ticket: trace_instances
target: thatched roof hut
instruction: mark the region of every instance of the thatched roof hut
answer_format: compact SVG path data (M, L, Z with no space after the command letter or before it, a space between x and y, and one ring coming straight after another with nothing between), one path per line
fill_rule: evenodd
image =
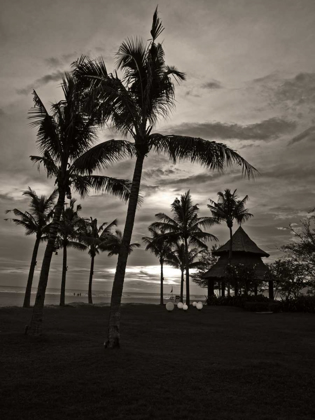
M208 270L203 276L204 279L209 279L210 282L215 281L224 282L226 274L226 268L229 263L236 265L240 263L255 269L255 277L260 280L263 280L267 269L261 258L264 257L269 257L269 254L259 248L256 244L247 234L242 227L239 227L232 237L232 257L229 262L229 256L230 240L218 249L213 252L213 255L219 257L219 259L215 265Z

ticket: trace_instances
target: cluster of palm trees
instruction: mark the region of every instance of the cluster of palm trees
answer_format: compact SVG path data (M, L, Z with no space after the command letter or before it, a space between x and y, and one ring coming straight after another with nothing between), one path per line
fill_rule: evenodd
M109 324L105 347L118 348L120 341L120 309L125 273L139 196L142 170L145 159L151 152L164 153L174 162L184 159L198 163L211 170L223 171L224 167L236 163L241 167L244 175L253 176L255 169L235 151L223 144L194 137L158 134L153 130L159 119L167 116L175 103L175 87L173 80L180 82L185 80L185 75L174 67L166 65L163 45L157 41L164 29L156 8L150 33L151 39L146 43L138 39L128 39L122 43L116 55L117 61L117 71L109 73L103 60L92 60L87 57L80 57L73 65L72 72L64 75L62 85L64 99L52 105L49 112L38 95L34 90L34 106L30 112L30 117L37 130L37 143L41 152L40 156L31 156L32 161L44 166L48 176L55 180L57 192L57 202L54 209L47 237L47 243L42 264L36 298L27 334L35 336L42 333L43 310L51 260L56 246L57 235L66 197L71 200L72 190L76 191L83 197L91 189L101 190L115 195L128 201L128 206L125 227L122 235L112 293ZM131 182L106 176L94 175L94 171L106 168L120 160L132 156L136 159L133 177ZM125 138L121 140L111 140L92 146L97 139L98 129L105 125L110 125ZM173 234L181 232L180 215L175 214L173 220L164 215L159 215L156 227L160 229L173 229ZM197 228L206 222L194 220L196 227L194 241L201 240ZM189 238L183 230L180 237L185 247L186 256ZM178 207L178 203L174 203L174 212ZM188 260L186 257L186 276ZM189 280L186 285L189 289Z
M218 202L211 200L208 206L211 212L211 216L207 217L198 217L198 205L193 205L190 192L189 190L179 198L175 199L171 206L173 218L163 213L159 213L154 216L159 220L151 224L148 229L151 235L143 237L142 240L146 245L146 249L154 253L159 259L161 267L160 286L160 303L163 304L163 279L164 281L163 269L164 263L181 270L180 302L183 302L184 286L184 272L186 275L186 304L190 305L190 289L189 285L190 275L190 269L196 268L202 270L209 263L205 262L204 253L209 249L205 242L209 240L217 241L218 239L212 234L201 230L225 221L230 231L230 238L229 261L231 261L232 255L232 230L234 219L238 224L242 224L252 216L244 206L249 196L245 196L241 201L237 196L236 191L232 192L228 188L224 192L218 192Z
M76 199L71 199L69 204L65 203L61 216L58 228L54 251L57 255L59 249L63 251L61 284L60 295L60 306L65 306L66 284L66 280L68 268L68 248L73 248L77 250L84 251L88 250L91 260L88 291L88 303L93 304L92 293L92 285L94 270L94 262L96 255L107 250L109 256L117 255L120 249L122 238L121 232L116 229L113 233L112 228L117 225L117 219L110 223L104 222L99 226L96 218L83 218L79 216L79 212L83 207L79 204L75 207ZM16 208L7 212L13 212L16 217L8 220L12 220L16 225L23 226L26 230L27 235L35 234L36 236L30 267L24 300L23 307L30 307L31 295L34 273L37 262L37 256L40 243L48 240L49 231L55 206L56 190L48 197L44 195L38 196L35 191L30 188L22 194L29 196L30 200L29 211L23 212ZM130 246L130 252L141 245L133 242Z

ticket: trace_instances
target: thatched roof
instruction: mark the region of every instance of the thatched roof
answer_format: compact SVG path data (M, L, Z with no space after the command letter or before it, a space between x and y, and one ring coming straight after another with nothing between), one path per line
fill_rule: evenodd
M257 254L246 255L245 253L237 253L232 254L231 265L243 264L250 267L255 267L255 275L258 279L263 280L266 272L267 268L261 259L261 257ZM203 276L203 278L216 279L224 278L226 276L225 272L227 266L229 262L228 257L228 253L223 254L225 255L221 255L219 259L215 265L208 270Z
M269 257L269 254L264 251L257 246L254 241L252 241L242 227L240 226L234 234L232 238L232 252L241 252L247 254L245 255L251 254L258 255L262 257ZM213 251L213 255L220 256L224 254L229 252L230 240L228 242L215 251Z

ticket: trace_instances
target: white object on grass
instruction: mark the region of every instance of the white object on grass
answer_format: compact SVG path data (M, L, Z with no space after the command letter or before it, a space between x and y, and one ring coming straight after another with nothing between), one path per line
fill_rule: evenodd
M188 310L188 305L186 304L183 305L183 309L184 311Z
M178 302L177 307L178 309L182 309L183 307L183 303L182 302Z
M193 304L194 308L197 304L197 302L194 301Z
M201 310L203 307L203 303L202 302L198 302L196 306L198 310Z
M171 311L174 309L174 305L173 302L168 302L166 305L166 306L167 311Z

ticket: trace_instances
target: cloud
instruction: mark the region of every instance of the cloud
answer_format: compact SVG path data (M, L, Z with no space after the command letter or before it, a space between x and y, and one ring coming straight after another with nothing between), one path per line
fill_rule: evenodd
M53 81L59 81L61 80L63 76L63 72L59 71L57 71L51 74L48 74L38 79L37 79L31 84L22 89L17 89L16 92L21 95L25 95L29 94L32 90L47 84Z
M291 101L297 104L302 104L306 103L315 104L315 73L300 73L293 78L285 80L283 84L279 87L275 94L276 98L280 101Z
M295 122L280 118L270 118L268 119L257 123L246 125L222 123L221 122L205 123L183 123L177 126L168 128L166 131L175 133L178 135L184 135L214 139L221 139L258 140L262 140L266 141L278 138L281 135L292 132L297 127Z
M310 141L311 141L315 140L315 126L311 126L311 127L294 137L289 143L289 145L292 145L299 142L303 140Z
M277 230L287 231L288 229L284 227L276 227Z
M221 89L222 87L222 86L221 82L214 79L210 81L203 84L202 85L201 87L205 89L213 90L214 89Z
M74 59L78 57L78 53L76 51L71 53L61 55L60 57L50 57L45 59L46 64L47 64L52 68L58 68L63 66L66 64L70 65L73 60Z

